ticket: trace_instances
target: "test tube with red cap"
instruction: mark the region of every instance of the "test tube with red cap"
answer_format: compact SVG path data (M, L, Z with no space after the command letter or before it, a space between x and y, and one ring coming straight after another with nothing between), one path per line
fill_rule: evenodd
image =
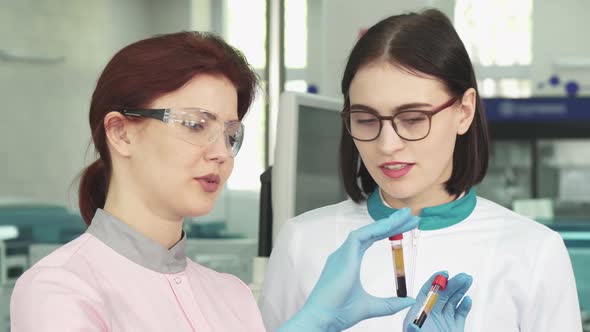
M406 280L405 275L404 262L402 242L403 236L402 234L398 234L390 237L389 238L391 245L393 260L394 272L396 279L396 285L397 297L406 297L407 295Z
M443 275L437 275L432 283L431 288L421 309L413 322L415 324L419 327L422 327L426 319L430 313L436 302L439 296L439 291L445 290L447 283L447 277Z

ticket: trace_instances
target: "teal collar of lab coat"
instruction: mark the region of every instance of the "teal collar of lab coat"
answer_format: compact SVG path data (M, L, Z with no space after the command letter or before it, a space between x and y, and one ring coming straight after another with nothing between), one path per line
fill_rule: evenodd
M445 228L456 224L466 219L474 210L476 203L476 193L472 187L465 195L458 199L448 203L431 207L423 208L421 212L419 230L436 230ZM378 188L368 197L367 206L369 214L373 220L378 220L389 217L393 213L397 211L397 209L389 207L384 203Z

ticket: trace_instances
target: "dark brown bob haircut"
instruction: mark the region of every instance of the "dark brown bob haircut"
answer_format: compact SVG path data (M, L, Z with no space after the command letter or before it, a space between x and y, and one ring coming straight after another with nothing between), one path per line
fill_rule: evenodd
M349 89L356 72L365 66L383 61L405 68L410 72L424 73L439 79L453 96L460 98L470 88L478 89L473 67L467 51L448 17L437 9L429 9L419 13L411 13L393 16L384 19L373 26L360 38L352 50L347 62L341 84L341 90L344 97L344 110L350 106ZM449 194L456 196L468 190L473 186L481 182L487 170L489 155L489 134L482 102L477 93L474 120L466 133L458 136L454 149L452 174L444 186ZM351 137L343 126L340 147L340 170L346 192L356 203L367 198L378 186L367 170Z

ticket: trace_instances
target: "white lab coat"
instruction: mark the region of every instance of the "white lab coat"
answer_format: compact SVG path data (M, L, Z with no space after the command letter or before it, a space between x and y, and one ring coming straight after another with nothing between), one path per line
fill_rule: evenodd
M478 196L475 208L466 220L445 228L428 231L414 230L404 234L403 243L408 295L415 297L421 286L435 271L448 270L451 276L461 272L472 274L474 281L468 293L473 299L473 307L467 319L465 331L516 332L582 332L579 303L570 259L561 236L547 227ZM260 302L264 322L268 331L274 331L300 309L316 283L328 256L342 244L349 232L373 221L368 213L366 203L357 204L350 200L311 211L286 222L274 246L270 259ZM395 282L389 240L383 240L376 243L366 251L361 268L361 283L368 293L382 297L395 296ZM403 331L402 325L407 309L395 315L364 320L346 331Z

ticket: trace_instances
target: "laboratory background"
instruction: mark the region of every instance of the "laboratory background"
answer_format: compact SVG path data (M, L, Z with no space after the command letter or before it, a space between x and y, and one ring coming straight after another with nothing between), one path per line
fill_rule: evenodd
M157 34L188 30L210 31L220 35L243 52L262 80L257 98L245 120L246 136L233 172L214 210L205 217L185 219L185 231L188 235L187 254L197 262L218 271L232 273L249 285L256 296L263 281L265 263L275 237L285 219L317 207L347 199L338 178L337 155L340 132L340 81L348 53L363 31L386 16L435 6L451 18L472 59L490 125L493 146L490 167L484 182L476 187L477 194L530 217L561 233L572 260L585 330L590 332L590 43L584 33L590 30L590 0L364 0L20 0L0 0L0 332L9 331L9 301L16 279L39 259L86 231L77 208L77 176L82 169L96 158L91 144L88 120L89 101L99 74L112 55L126 44Z

